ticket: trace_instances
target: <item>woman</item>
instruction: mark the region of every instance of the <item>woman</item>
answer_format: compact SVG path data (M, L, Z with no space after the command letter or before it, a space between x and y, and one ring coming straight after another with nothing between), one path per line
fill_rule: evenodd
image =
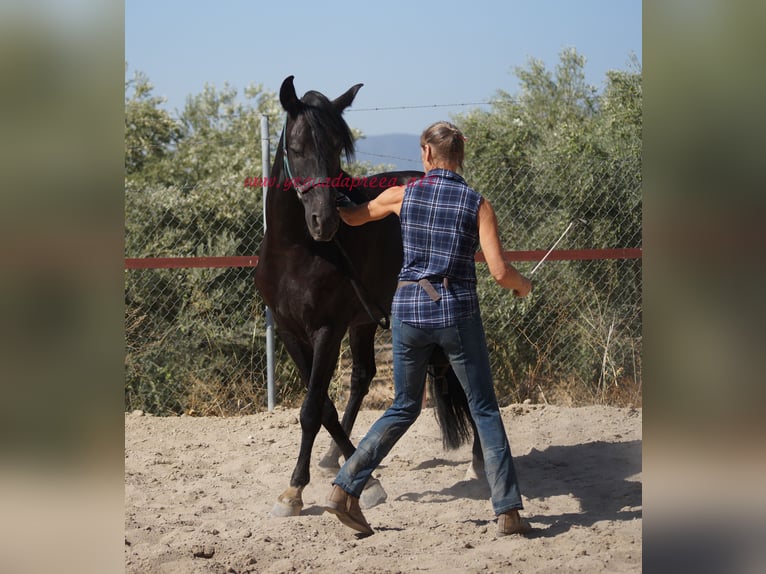
M480 244L491 274L499 285L524 298L531 290L531 282L504 260L494 210L488 201L468 186L457 171L462 169L465 139L457 127L447 122L439 122L427 128L420 137L421 158L426 176L407 185L389 188L367 204L338 208L343 221L350 225L359 225L395 214L400 217L403 242L403 262L392 306L392 331L395 395L392 405L371 428L336 476L324 509L337 515L344 524L364 534L374 533L359 507L359 497L370 475L419 415L424 391L428 359L435 345L442 348L465 391L481 442L493 509L498 518L498 535L528 532L532 527L518 515L522 503L513 461L494 390L476 290L475 253Z

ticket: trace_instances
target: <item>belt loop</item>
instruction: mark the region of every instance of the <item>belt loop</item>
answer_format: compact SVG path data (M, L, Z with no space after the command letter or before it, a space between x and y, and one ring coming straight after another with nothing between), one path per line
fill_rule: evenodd
M431 299L435 302L441 299L441 295L438 293L429 279L424 278L417 281L399 281L397 285L397 289L410 284L417 284L428 294ZM445 289L449 289L449 282L447 277L443 277L442 284Z
M433 301L437 301L442 298L435 289L429 280L425 278L418 280L418 283L426 292Z

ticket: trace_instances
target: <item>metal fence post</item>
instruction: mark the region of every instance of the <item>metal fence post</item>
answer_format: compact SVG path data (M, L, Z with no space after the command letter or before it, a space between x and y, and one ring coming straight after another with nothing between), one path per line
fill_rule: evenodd
M267 377L268 412L273 412L275 405L274 356L274 333L273 318L270 309L266 306L265 311L266 337ZM268 190L267 182L270 177L270 156L268 116L264 114L261 118L262 177L263 185L263 219L264 235L266 231L266 198Z

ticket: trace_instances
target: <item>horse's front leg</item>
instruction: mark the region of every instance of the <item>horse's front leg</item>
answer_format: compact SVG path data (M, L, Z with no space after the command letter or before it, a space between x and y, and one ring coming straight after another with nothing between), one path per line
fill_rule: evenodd
M346 435L350 436L363 401L369 390L370 384L376 373L374 346L377 325L372 323L350 327L349 332L349 341L352 358L352 370L349 397L341 423ZM342 451L334 440L327 452L318 464L319 467L333 473L339 470L339 458Z
M295 335L288 329L284 329L281 335L284 346L295 363L305 388L309 387L311 377L313 357L312 348ZM302 496L303 486L294 486L291 481L290 487L280 494L271 512L273 516L285 517L298 515L303 507Z
M290 480L289 488L281 494L272 510L273 516L298 516L303 506L302 493L305 487L310 481L310 467L311 455L315 439L324 420L330 419L324 413L329 383L337 362L342 334L333 333L330 328L315 335L310 374L308 378L307 391L300 411L301 440L298 458ZM328 421L333 438L338 441L349 454L353 451L353 447L345 434L335 412L335 422Z

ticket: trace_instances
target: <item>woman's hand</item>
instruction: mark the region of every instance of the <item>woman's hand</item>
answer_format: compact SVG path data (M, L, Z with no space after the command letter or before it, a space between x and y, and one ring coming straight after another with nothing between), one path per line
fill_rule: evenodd
M517 288L514 288L513 291L514 296L519 297L525 297L530 293L532 289L532 285L531 281L527 278L521 275L519 275L521 285Z

